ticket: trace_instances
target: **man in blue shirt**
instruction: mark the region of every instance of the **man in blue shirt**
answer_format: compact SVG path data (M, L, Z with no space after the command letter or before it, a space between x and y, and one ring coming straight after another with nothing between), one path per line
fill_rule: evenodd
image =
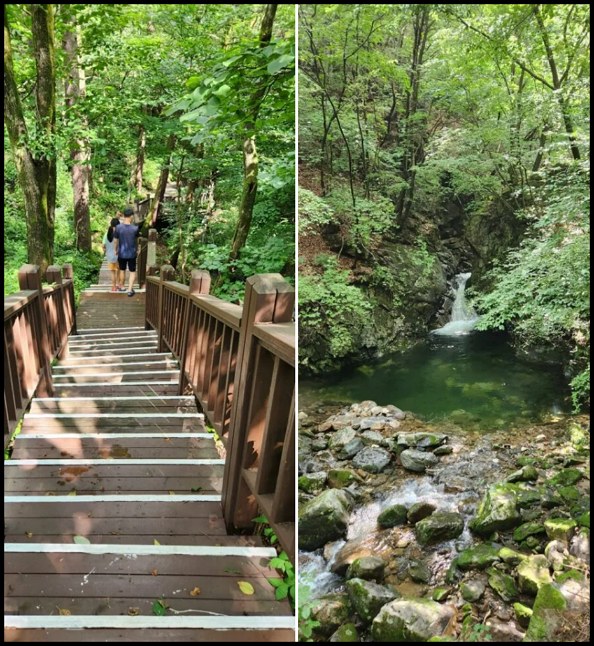
M129 288L127 294L129 297L134 296L135 292L133 288L136 274L137 241L141 226L132 224L133 212L132 208L128 207L124 209L124 223L117 226L114 233L114 239L115 251L117 254L120 273L120 279L119 284L124 285L126 268L129 268ZM120 290L124 291L125 287Z

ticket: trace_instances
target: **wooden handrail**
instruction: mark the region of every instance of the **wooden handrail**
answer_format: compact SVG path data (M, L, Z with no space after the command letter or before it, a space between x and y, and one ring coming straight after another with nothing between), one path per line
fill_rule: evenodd
M35 265L23 265L19 271L20 292L5 297L4 308L4 398L5 402L4 425L5 435L12 432L33 396L51 396L53 389L50 364L53 359L66 351L68 334L75 328L74 291L71 265L47 267L46 279L52 282L52 286L42 286L40 268Z
M193 270L190 287L173 280L173 268L165 264L160 271L160 277L147 276L145 327L158 330L158 351L171 351L180 362L180 395L190 389L201 405L206 416L221 438L227 452L223 485L223 511L229 529L250 528L259 508L265 513L289 557L294 559L295 517L295 428L294 400L295 380L295 325L292 319L294 304L294 289L278 274L257 275L248 279L243 307L223 301L209 294L210 277L206 271Z

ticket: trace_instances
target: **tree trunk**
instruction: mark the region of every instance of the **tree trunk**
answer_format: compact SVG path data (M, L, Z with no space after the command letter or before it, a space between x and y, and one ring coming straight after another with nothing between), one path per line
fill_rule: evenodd
M74 202L74 225L77 249L84 251L91 251L91 243L89 199L90 154L88 141L80 137L70 142L71 156L73 163L71 172ZM78 35L73 31L69 30L64 33L64 48L66 52L69 69L65 82L65 96L66 104L69 108L73 108L79 99L86 95L86 79L84 69L80 66L78 57L79 41ZM80 118L82 130L86 130L88 124L86 118L83 114Z
M574 160L580 160L581 156L574 133L574 128L566 101L563 92L562 83L559 76L556 62L548 33L541 14L539 5L534 5L534 13L545 49L548 62L552 78L554 91L558 101L565 129L568 136L570 148Z
M251 108L248 121L246 125L246 136L243 143L244 176L241 199L239 208L238 221L232 242L228 261L232 262L236 260L248 237L257 192L258 162L255 135L255 126L263 99L266 93L266 87L259 87L250 98L248 104ZM259 43L261 48L265 47L270 43L274 21L278 4L267 4L265 8L260 30Z
M143 182L143 172L145 156L146 140L146 132L144 127L141 123L139 126L138 144L137 151L136 164L133 172L132 181L132 186L138 195L142 192Z
M29 146L28 133L14 75L10 33L5 6L4 13L4 98L5 122L24 197L27 227L28 261L41 267L42 273L53 260L54 236L54 220L56 189L56 167L54 142L55 120L55 68L54 45L54 17L52 5L31 5L33 46L36 64L36 129L45 139L43 155L36 159Z
M154 227L158 218L160 207L163 201L168 180L173 151L175 147L176 138L174 134L170 134L167 143L167 149L169 152L167 161L161 171L151 211L147 219L151 218L149 224Z
M235 260L246 242L251 224L253 209L255 202L257 190L258 160L255 141L255 137L250 137L244 141L243 147L244 169L244 176L238 222L232 243L229 260Z

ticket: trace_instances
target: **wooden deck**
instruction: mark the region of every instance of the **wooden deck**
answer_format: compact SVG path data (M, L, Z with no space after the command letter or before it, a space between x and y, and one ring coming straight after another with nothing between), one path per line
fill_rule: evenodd
M5 641L295 641L294 618L287 602L277 602L267 578L280 575L266 566L276 550L263 546L258 536L227 536L221 510L221 487L224 465L211 434L205 432L203 416L197 412L194 398L178 396L179 369L171 354L156 352L155 332L144 330L144 292L131 297L97 288L84 292L77 315L78 334L70 338L68 356L53 367L54 398L34 399L14 446L12 458L5 462ZM249 582L254 593L245 595L238 583Z

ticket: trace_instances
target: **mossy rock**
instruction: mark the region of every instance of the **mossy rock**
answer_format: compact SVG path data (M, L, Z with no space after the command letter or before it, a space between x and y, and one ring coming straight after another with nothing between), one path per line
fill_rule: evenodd
M568 543L571 539L577 526L577 522L570 518L551 518L545 521L544 526L548 537L552 540L559 540Z
M517 497L518 501L518 506L522 509L541 503L542 493L539 489L526 489L519 492Z
M518 602L514 602L513 606L515 614L516 620L521 627L525 629L528 627L531 618L533 613L532 609Z
M540 523L533 522L529 522L521 525L514 530L513 535L513 539L518 542L520 542L531 536L545 533L545 527Z
M538 478L538 471L534 466L530 465L526 465L506 478L506 482L512 483L517 482L536 481Z
M428 599L408 597L396 600L384 605L373 621L371 634L374 641L395 643L404 642L419 642L426 641L435 636L442 636L455 615L455 609L447 604L443 605Z
M330 469L327 478L329 487L340 489L346 487L355 482L361 482L361 478L351 470L347 469Z
M571 485L569 486L563 486L558 489L558 493L566 504L571 505L579 501L580 497L580 493L576 486Z
M574 580L580 582L585 581L585 575L580 570L571 569L560 573L555 577L555 583L561 584L569 580Z
M526 555L506 547L502 547L498 553L499 558L505 563L509 565L518 565L522 561L529 557Z
M457 557L457 565L461 570L480 569L485 569L500 560L499 549L495 547L486 544L482 544L474 547L466 549L459 553Z
M372 580L379 583L383 580L385 567L386 564L382 558L371 556L364 556L354 560L348 568L346 576L347 579L357 578L367 580Z
M331 642L358 642L360 641L358 633L356 628L354 624L349 623L341 626L333 633L329 640Z
M436 509L435 505L431 503L425 502L420 502L414 504L409 508L407 516L408 522L414 525L421 520L431 515Z
M576 468L567 468L558 472L554 477L549 480L550 484L554 486L566 486L575 485L583 476L582 472Z
M500 483L489 487L479 507L475 516L470 523L469 527L475 533L483 536L487 536L496 531L503 531L514 528L521 523L521 517L517 509L517 497L518 489L516 485L509 483Z
M433 590L431 596L432 600L438 602L442 602L446 600L450 596L451 592L451 588L447 587L438 587Z
M540 588L544 585L552 582L547 558L543 555L538 554L529 557L517 566L518 582L519 587L522 592L535 596Z
M377 519L378 525L382 528L389 528L407 523L408 510L404 505L396 504L384 509L379 515Z
M321 471L319 472L310 473L302 475L298 479L298 488L307 493L312 493L322 489L326 482L327 476L326 472Z
M534 603L532 616L526 633L523 641L530 642L554 642L558 640L553 637L556 628L563 614L563 612L567 607L567 603L563 595L553 584L548 583L542 585L539 590Z
M424 546L433 544L452 539L458 537L464 531L464 520L461 514L453 512L440 512L438 511L418 522L415 526L415 533L418 543Z
M414 582L419 583L429 583L431 576L431 572L426 562L422 561L412 561L408 567L408 571L409 575Z
M587 511L582 514L576 518L576 520L579 526L582 527L590 528L590 511Z
M350 579L346 584L347 591L351 600L352 604L360 618L368 625L379 612L382 607L397 597L396 593L386 587L361 579Z
M336 595L329 595L313 601L311 605L311 617L321 625L314 627L315 634L320 637L327 638L344 623L348 621L352 610L349 598L344 594L338 594Z
M489 576L488 581L489 586L506 602L510 602L518 598L519 594L513 577L498 570L491 568L488 572Z
M456 556L452 561L447 571L446 572L444 580L446 584L454 584L457 580L460 574L460 571L458 567L458 560Z

